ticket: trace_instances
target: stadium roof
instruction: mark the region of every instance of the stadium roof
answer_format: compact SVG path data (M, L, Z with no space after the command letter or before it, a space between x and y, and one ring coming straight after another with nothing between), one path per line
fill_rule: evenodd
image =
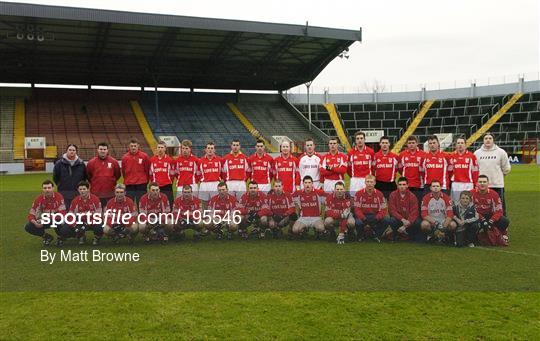
M357 31L297 25L140 13L93 9L0 2L0 82L136 86L153 86L157 83L161 87L233 89L284 90L312 80L334 59L356 41L361 41L361 28Z

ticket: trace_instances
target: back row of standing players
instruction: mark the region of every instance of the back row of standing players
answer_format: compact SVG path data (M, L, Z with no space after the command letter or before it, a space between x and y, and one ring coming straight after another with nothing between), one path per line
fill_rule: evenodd
M453 153L441 152L437 136L430 136L428 140L429 152L419 150L417 137L411 136L407 142L407 148L398 155L390 151L390 140L383 136L380 141L380 150L376 153L365 144L365 134L359 131L355 136L355 147L346 154L339 152L337 139L329 139L329 152L322 156L316 152L314 141L309 138L305 143L304 153L298 157L293 156L289 142L282 142L279 156L275 158L266 153L264 141L258 141L255 146L256 152L250 156L243 154L238 139L231 142L231 152L221 157L216 155L214 143L207 143L203 157L193 155L191 141L183 139L179 156L175 160L166 154L166 145L162 142L158 143L155 155L151 157L140 150L137 140L130 141L129 150L123 157L121 169L117 160L108 155L108 147L104 142L98 146L97 156L88 162L85 175L91 185L91 192L99 197L104 205L113 197L115 185L122 175L128 196L137 201L146 191L149 182L156 182L172 204L174 183L179 194L183 186L190 185L193 191L204 203L217 193L217 186L220 181L226 182L230 193L239 199L247 191L246 182L255 181L263 193L270 193L272 180L281 180L284 192L292 193L302 188L302 179L308 175L312 178L315 190L321 188L328 193L332 192L336 183L344 180L347 173L351 178L348 191L352 197L357 191L364 189L366 175L375 175L377 189L388 199L390 193L396 189L396 177L399 173L408 180L409 188L420 201L435 179L440 183L444 193L451 194L452 201L457 202L462 191L474 189L479 173L479 167L476 156L466 149L465 138L457 138L456 149ZM60 176L55 174L55 180L67 203L76 195L76 183L69 184L68 188L62 188Z

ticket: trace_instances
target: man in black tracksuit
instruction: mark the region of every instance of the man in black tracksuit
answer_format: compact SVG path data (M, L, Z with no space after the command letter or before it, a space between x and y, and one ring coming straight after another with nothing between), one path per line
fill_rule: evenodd
M82 160L77 154L78 147L71 143L67 148L66 153L63 154L62 158L55 163L53 171L53 180L57 186L59 194L60 192L64 198L66 208L68 211L73 198L78 195L77 188L79 182L87 179L86 166Z

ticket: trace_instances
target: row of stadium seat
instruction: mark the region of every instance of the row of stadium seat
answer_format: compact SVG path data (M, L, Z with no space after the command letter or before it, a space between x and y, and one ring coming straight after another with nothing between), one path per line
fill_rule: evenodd
M414 133L423 141L430 135L437 133L450 133L469 136L482 126L490 116L497 112L512 95L504 96L493 96L435 101L419 125ZM390 137L393 142L406 130L421 103L417 102L399 102L397 103L360 103L340 104L336 105L339 114L344 128L351 141L355 132L359 130L382 130ZM540 92L524 94L490 130L498 134L497 143L501 146L512 152L520 151L523 140L540 137L538 133L540 126ZM312 119L314 124L330 136L337 136L324 105L312 105ZM308 107L304 104L297 104L298 109L307 117Z
M14 123L15 101L15 97L0 97L0 123L1 121L0 130L0 162L7 162L13 160L13 145Z

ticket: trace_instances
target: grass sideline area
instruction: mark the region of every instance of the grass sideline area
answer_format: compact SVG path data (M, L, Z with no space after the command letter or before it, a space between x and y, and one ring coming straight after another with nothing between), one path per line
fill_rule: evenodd
M510 247L462 249L407 243L394 244L355 243L338 246L333 243L312 240L302 241L273 240L220 242L209 239L197 244L190 241L167 245L144 245L139 238L133 248L123 243L117 247L106 240L99 249L105 251L135 251L141 254L140 263L68 263L42 264L39 260L40 240L25 233L23 227L32 200L39 192L41 182L48 174L0 176L1 219L0 224L1 301L0 324L3 339L59 338L209 338L275 338L286 339L309 338L367 338L446 339L455 338L536 339L540 334L540 236L537 232L539 207L540 167L514 164L512 172L507 178L507 200L511 223ZM72 250L93 249L89 244L81 248L72 240L63 248Z

